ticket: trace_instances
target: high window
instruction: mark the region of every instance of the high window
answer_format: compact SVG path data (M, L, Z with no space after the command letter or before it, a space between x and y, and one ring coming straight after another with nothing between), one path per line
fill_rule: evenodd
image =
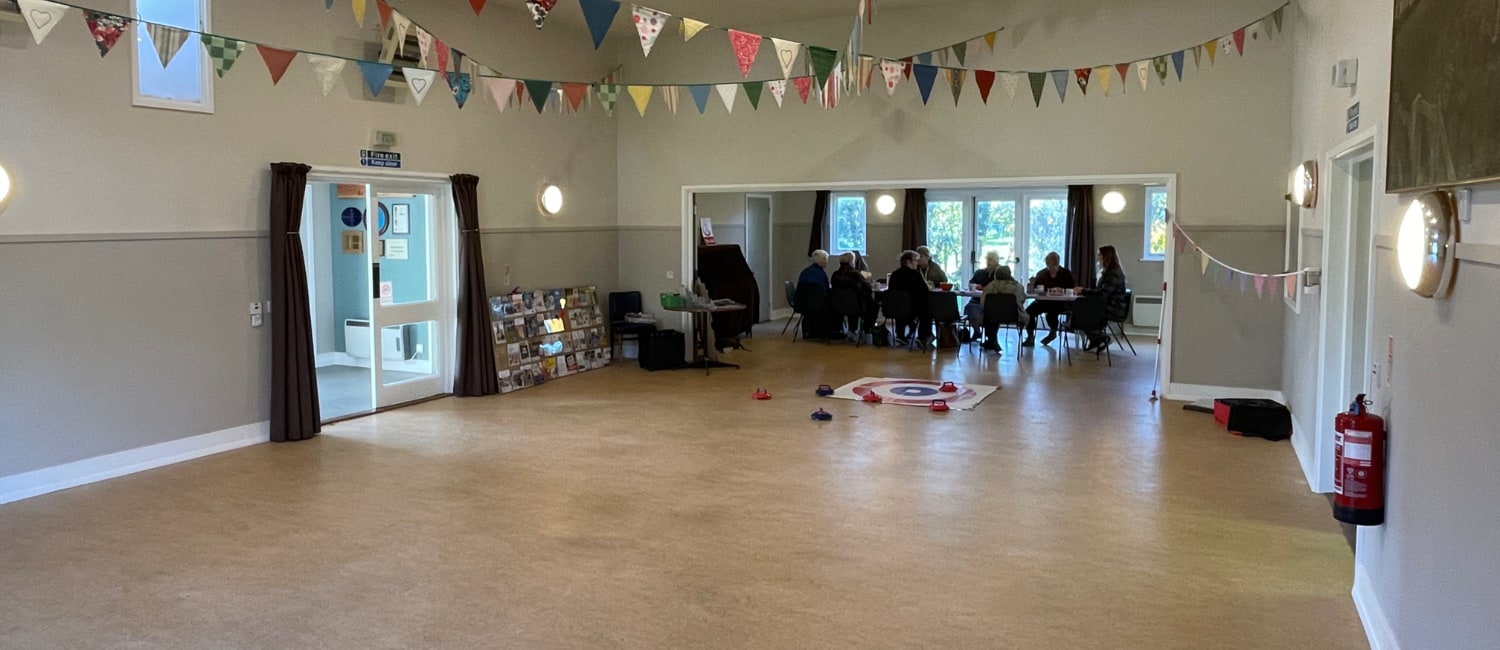
M213 112L213 80L211 59L205 53L200 34L210 32L208 0L132 0L134 14L139 21L135 23L133 71L133 105L139 106L209 113ZM188 30L185 40L166 66L162 65L157 43L153 39L147 22ZM162 47L170 47L171 43L162 43Z
M1165 187L1148 187L1146 191L1144 226L1143 259L1147 261L1163 261L1167 250L1167 192Z
M828 216L829 230L830 253L858 252L862 255L867 252L867 216L865 196L861 194L835 194L830 197L830 212Z

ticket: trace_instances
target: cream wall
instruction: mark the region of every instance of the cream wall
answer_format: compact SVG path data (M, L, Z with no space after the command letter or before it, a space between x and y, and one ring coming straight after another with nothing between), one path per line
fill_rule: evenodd
M1494 324L1500 317L1494 298L1500 290L1500 266L1477 258L1500 259L1500 187L1477 187L1471 223L1461 226L1463 240L1475 254L1461 263L1452 297L1446 300L1424 300L1406 289L1397 276L1391 244L1405 196L1382 195L1374 210L1378 245L1374 259L1373 360L1384 366L1387 341L1395 342L1388 389L1377 379L1373 410L1386 418L1389 433L1386 525L1359 529L1354 594L1375 648L1478 649L1500 646L1500 620L1493 615L1500 600L1500 569L1491 559L1500 555L1500 539L1494 534L1500 506L1487 495L1500 494L1500 473L1493 468L1500 455L1500 431L1493 422L1493 388L1500 379L1500 346L1494 339ZM1382 133L1387 123L1393 6L1391 0L1303 0L1289 16L1297 31L1299 56L1296 68L1294 146L1283 165L1288 171L1297 160L1312 159L1325 163L1350 138L1344 132L1345 109L1356 100L1362 104L1362 127L1370 133ZM1306 433L1312 422L1333 417L1314 408L1318 319L1322 307L1305 305L1300 315L1288 313L1285 382L1288 400ZM1331 88L1327 72L1337 60L1359 58L1359 86L1352 90ZM1331 203L1325 194L1318 210L1308 214L1304 246L1322 247L1321 232ZM1383 188L1385 150L1377 149L1376 184Z

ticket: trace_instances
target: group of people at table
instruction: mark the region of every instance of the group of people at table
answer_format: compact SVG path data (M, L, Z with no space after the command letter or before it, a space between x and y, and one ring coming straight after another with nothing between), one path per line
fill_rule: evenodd
M848 338L874 329L880 304L879 296L886 292L902 292L911 296L912 315L903 322L896 322L896 345L906 346L914 336L925 349L935 340L930 295L937 291L951 296L952 286L945 271L933 261L926 246L901 252L900 265L883 281L873 280L856 253L845 253L837 258L839 267L830 275L826 270L831 261L826 250L813 251L811 264L800 274L796 292L797 310L803 317L804 337L810 339ZM1100 296L1104 301L1108 321L1122 322L1128 311L1127 280L1113 246L1102 246L1098 250L1099 274L1096 288L1084 289L1069 270L1061 266L1059 253L1053 252L1045 257L1045 266L1023 286L994 251L985 254L985 266L977 270L967 284L973 297L963 310L963 317L983 332L983 349L997 352L1001 351L997 335L1000 323L984 323L984 303L990 300L1015 300L1019 324L1027 331L1022 347L1034 347L1037 322L1045 317L1051 330L1040 342L1046 346L1057 338L1060 328L1059 317L1070 310L1069 302L1036 298L1044 296ZM830 302L833 291L848 290L858 296L859 316L836 314ZM1112 342L1107 330L1087 331L1087 350L1102 350ZM809 300L823 301L817 306L800 304Z

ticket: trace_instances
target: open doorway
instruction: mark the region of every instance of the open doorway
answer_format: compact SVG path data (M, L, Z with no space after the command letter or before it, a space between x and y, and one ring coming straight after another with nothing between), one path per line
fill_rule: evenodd
M309 181L304 202L302 238L308 277L321 416L325 422L362 414L450 392L456 312L453 307L453 256L451 191L445 182L331 176L314 174Z

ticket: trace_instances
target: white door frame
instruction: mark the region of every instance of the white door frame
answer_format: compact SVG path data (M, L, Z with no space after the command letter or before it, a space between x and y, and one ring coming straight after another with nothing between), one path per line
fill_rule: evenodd
M868 191L881 188L920 187L930 190L959 189L1002 189L1090 184L1097 185L1163 185L1167 187L1169 213L1175 217L1178 175L1174 173L956 179L887 180L824 182L699 185L683 186L681 190L681 277L690 279L695 265L697 228L693 207L693 196L698 193L731 192L775 192L828 190L834 193L841 190ZM1158 378L1162 387L1170 386L1172 350L1173 292L1165 291L1160 339ZM1164 265L1164 278L1170 283L1175 267L1175 247L1169 245ZM692 336L692 320L688 314L678 314L678 326L688 337Z
M1346 407L1352 396L1341 394L1350 381L1351 338L1348 331L1358 302L1350 292L1356 272L1365 273L1366 294L1364 298L1366 356L1368 360L1373 336L1375 284L1373 280L1375 224L1370 224L1368 241L1354 242L1354 221L1357 199L1353 174L1356 164L1369 160L1373 166L1370 203L1372 221L1378 205L1383 181L1383 146L1379 129L1370 128L1355 135L1329 151L1322 163L1326 170L1321 211L1324 225L1322 283L1319 295L1320 305L1315 412L1301 418L1304 423L1311 417L1316 438L1311 444L1293 445L1300 450L1310 446L1311 459L1303 459L1304 470L1313 492L1327 493L1333 490L1333 417ZM1358 248L1365 248L1369 269L1353 269ZM1341 253L1340 264L1336 269L1331 264L1334 253ZM1343 251L1334 251L1335 239L1342 245Z
M767 207L767 238L766 242L767 272L771 273L775 268L774 252L775 248L773 244L774 238L774 196L769 193L746 193L745 198L746 204L744 209L747 249L751 241L748 202L752 199L762 199L766 201ZM771 292L775 289L772 278L768 275L765 279L766 289L766 294L762 299L767 308L760 317L766 320L772 320L772 313L774 309L774 296ZM749 262L749 254L746 261Z

